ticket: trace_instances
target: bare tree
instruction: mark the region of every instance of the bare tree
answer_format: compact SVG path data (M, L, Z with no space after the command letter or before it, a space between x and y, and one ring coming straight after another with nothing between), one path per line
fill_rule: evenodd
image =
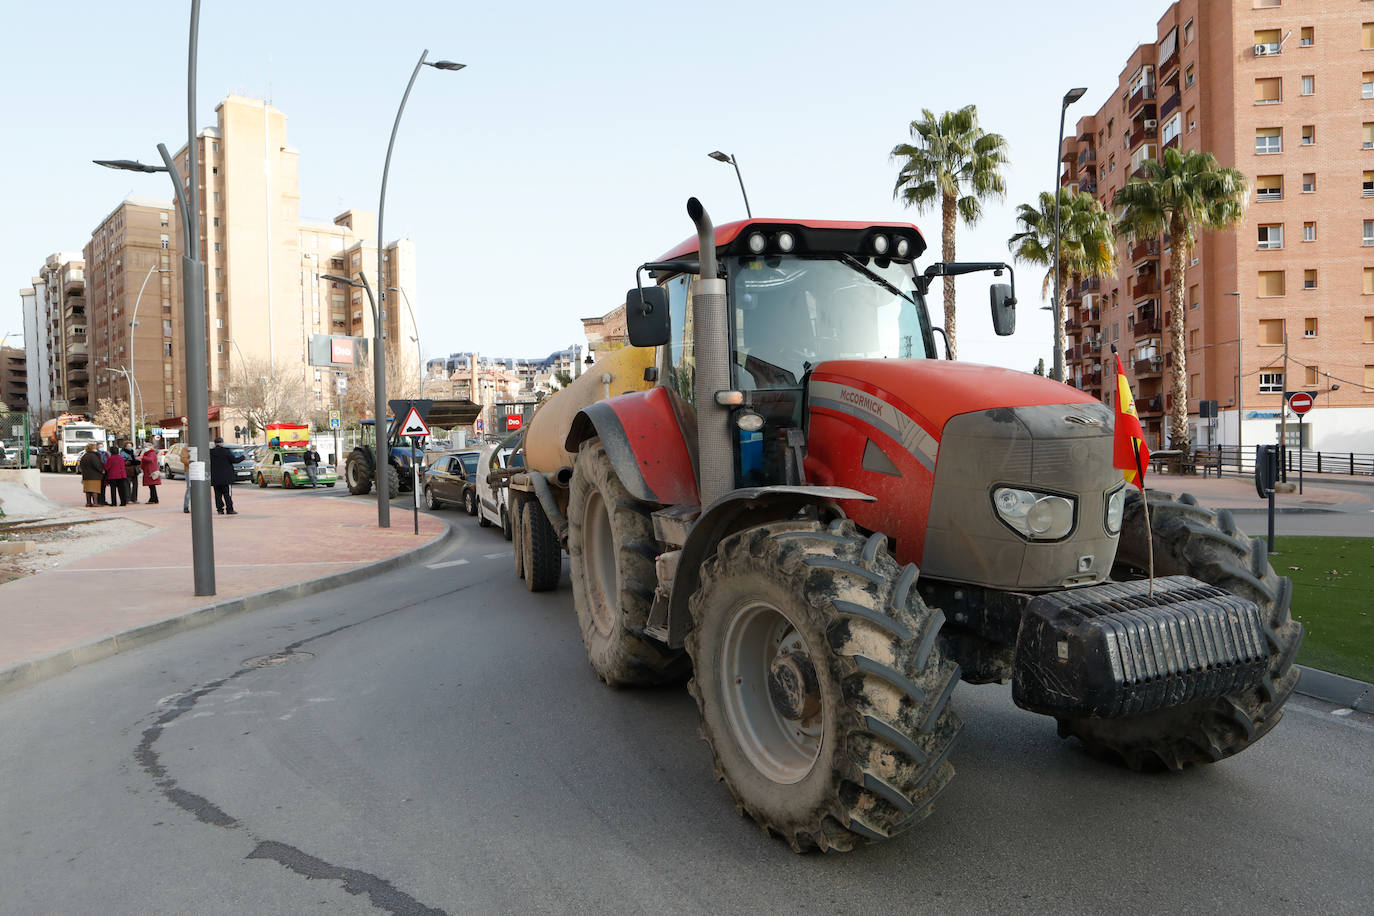
M100 398L92 415L94 422L106 429L107 433L115 435L122 442L127 435L130 428L130 411L129 404L125 399L105 398Z
M336 396L341 403L341 413L346 426L356 423L359 418L372 418L374 403L373 369L368 366L355 368L345 372L346 388L341 396ZM386 375L386 400L418 398L419 394L419 379L406 368L391 361L389 356Z
M240 361L225 392L226 406L247 420L251 434L264 429L269 423L288 422L299 422L314 408L308 401L305 384L301 378L281 372L265 360L252 359Z

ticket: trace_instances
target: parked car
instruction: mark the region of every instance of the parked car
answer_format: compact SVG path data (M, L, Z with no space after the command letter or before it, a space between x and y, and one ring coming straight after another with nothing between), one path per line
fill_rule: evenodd
M254 461L247 447L235 445L226 446L234 457L235 482L250 481L254 479ZM170 480L186 476L186 470L180 457L179 448L167 449L161 459L164 477ZM208 456L206 461L208 473Z
M304 464L305 449L274 447L264 447L260 458L253 469L253 479L259 487L265 488L271 484L279 484L287 489L311 486ZM323 463L318 467L317 484L333 488L337 480L335 469Z
M476 484L479 526L485 527L496 524L501 526L503 536L508 540L513 536L508 509L508 498L509 488L504 486L494 486L487 480L491 472L524 465L523 453L516 452L521 433L516 433L496 443L487 445L481 450Z
M181 460L179 445L165 450L161 457L161 461L164 478L171 480L176 479L177 475L185 476L186 471Z
M469 515L477 515L476 477L481 453L474 450L441 455L421 470L421 484L426 507L432 510L460 504Z
M0 467L9 468L19 468L21 464L20 460L21 456L22 447L16 446L3 448L3 453L0 457Z

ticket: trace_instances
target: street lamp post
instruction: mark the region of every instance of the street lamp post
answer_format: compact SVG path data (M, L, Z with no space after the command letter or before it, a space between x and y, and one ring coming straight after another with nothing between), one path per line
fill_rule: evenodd
M135 369L135 337L137 324L137 316L142 296L151 277L155 273L172 273L170 268L160 268L154 265L148 271L136 297L135 304L128 325L129 329L128 368L132 373Z
M730 164L734 167L740 187L746 209L746 214L748 218L752 218L752 214L750 208L745 188L736 159L732 154L728 154L721 151L713 151L707 155L717 161Z
M1075 88L1068 91L1062 99L1058 134L1056 138L1056 173L1052 189L1054 199L1053 258L1053 292L1052 305L1054 325L1054 349L1052 374L1055 381L1064 382L1064 327L1060 285L1060 179L1062 167L1062 142L1067 107L1082 97L1087 92L1086 88Z
M417 347L417 359L419 363L419 398L424 399L425 368L417 320L407 294L403 288L393 286L387 289L393 292L400 292L410 314L415 331L414 341Z
M187 174L185 184L165 144L157 144L164 165L154 166L131 160L96 160L96 164L111 168L144 172L167 172L171 180L185 235L182 263L187 429L192 460L186 470L191 497L193 570L195 596L207 596L216 594L210 490L206 466L209 450L207 358L205 350L206 310L199 230L199 167L196 130L196 67L200 0L192 0L188 49L187 105Z
M135 409L134 382L133 373L128 369L110 366L97 371L124 375L128 384L129 396L130 428L130 443L136 445L137 441L135 433Z
M381 365L381 352L384 345L383 333L379 306L364 275L360 270L358 280L338 275L324 274L321 278L356 288L362 288L366 293L374 319L374 348L377 352L374 358L374 379L375 455L374 482L377 490L378 524L379 528L390 528L388 488L382 479L382 470L387 464L388 456L383 454L383 438L387 407L384 383L384 377L377 368Z
M422 66L429 66L436 69L455 71L463 69L466 65L446 60L427 62L427 49L422 52L412 73L404 93L394 121L385 158L380 191L377 225L377 266L378 302L374 304L377 343L374 358L374 385L378 406L376 410L377 420L378 446L381 446L381 425L385 417L385 363L384 330L387 279L383 271L385 253L384 230L384 212L389 169L400 120L412 88ZM383 496L378 501L379 527L389 527L389 504ZM368 288L368 294L370 301L373 295Z

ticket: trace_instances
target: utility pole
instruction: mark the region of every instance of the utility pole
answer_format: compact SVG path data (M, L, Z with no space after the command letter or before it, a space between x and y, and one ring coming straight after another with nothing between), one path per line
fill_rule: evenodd
M1286 395L1288 378L1288 337L1285 325L1283 336L1283 344L1284 348L1281 378L1280 405L1280 439L1279 443L1280 479L1286 483L1287 459L1286 421L1287 401Z

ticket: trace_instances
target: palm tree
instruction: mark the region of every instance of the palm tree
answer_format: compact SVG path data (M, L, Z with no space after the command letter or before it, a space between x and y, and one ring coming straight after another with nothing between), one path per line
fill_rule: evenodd
M1146 160L1143 178L1133 178L1113 197L1113 207L1118 209L1117 232L1137 240L1156 236L1162 232L1167 235L1171 253L1169 344L1170 348L1169 388L1172 401L1169 414L1170 445L1184 453L1184 460L1191 458L1185 340L1186 312L1186 272L1199 230L1234 227L1243 218L1248 195L1245 176L1236 169L1219 167L1213 154L1199 151L1182 151L1166 148L1161 161Z
M939 202L942 219L942 259L954 261L956 218L971 227L982 215L981 201L988 196L1005 197L1005 183L1000 170L1007 162L1007 142L1001 135L985 132L979 127L976 106L970 105L938 116L923 108L921 118L910 123L911 142L895 146L890 155L900 166L893 196L922 212ZM947 275L944 279L944 326L951 358L957 356L954 277Z
M1060 220L1059 287L1063 290L1065 279L1071 274L1101 278L1113 276L1117 268L1113 221L1103 206L1089 194L1062 187L1059 191ZM1050 192L1041 192L1037 206L1022 204L1017 207L1016 223L1021 230L1007 241L1015 259L1047 268L1041 295L1053 287L1053 248L1054 198ZM1064 311L1061 302L1054 302L1054 351L1062 355L1064 348Z

